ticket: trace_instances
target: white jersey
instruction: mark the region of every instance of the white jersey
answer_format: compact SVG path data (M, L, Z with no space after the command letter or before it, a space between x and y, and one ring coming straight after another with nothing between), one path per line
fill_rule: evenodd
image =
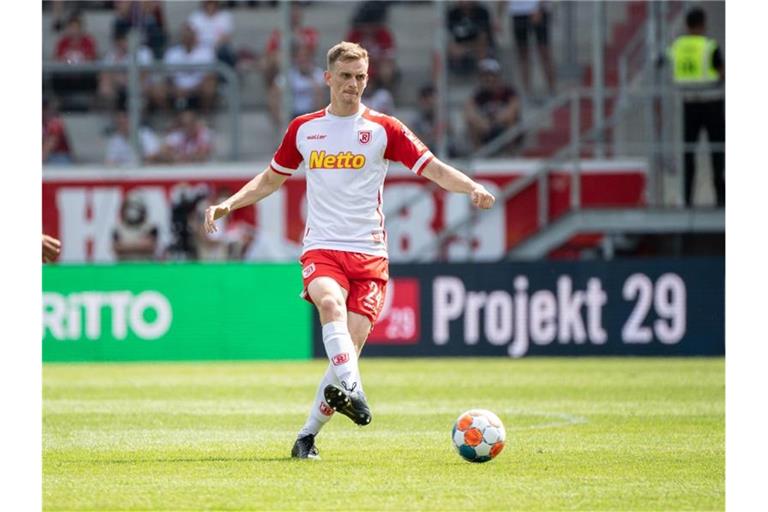
M297 117L290 124L270 166L275 173L291 176L302 164L306 172L308 207L303 252L315 249L327 249L387 256L382 199L383 182L391 160L400 162L419 176L433 156L426 146L397 119L371 110L361 104L359 111L354 115L342 117L330 114L327 109Z

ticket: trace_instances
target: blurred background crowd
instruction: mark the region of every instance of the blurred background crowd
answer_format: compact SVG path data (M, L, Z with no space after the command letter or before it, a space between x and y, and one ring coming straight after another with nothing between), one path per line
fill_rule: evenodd
M433 150L446 158L553 158L573 141L573 108L578 103L579 134L606 127L633 78L655 73L659 84L672 83L666 49L675 37L686 32L686 13L696 6L686 2L557 2L532 0L443 2L417 1L369 1L353 2L293 1L286 12L278 1L43 1L43 165L48 166L97 166L101 169L269 160L290 118L325 107L329 95L323 79L326 49L342 39L359 43L370 52L369 82L363 102L370 108L399 117ZM225 237L200 239L193 225L205 203L232 191L198 189L186 188L174 200L174 242L170 247L156 248L157 230L148 224L142 198L126 196L121 212L121 228L114 232L115 253L121 260L175 254L207 259L241 257L253 238L249 229L229 228ZM676 181L678 156L665 143L665 115L669 115L662 96L657 101L656 135L640 134L636 144L626 142L637 135L641 110L630 110L607 131L580 146L581 157L648 156L649 136L657 140L651 162L661 179ZM694 162L695 150L686 146L686 193L657 185L659 197L648 203L695 205L697 201L692 166L713 166L715 205L724 205L723 150L715 150L713 163ZM705 28L724 44L724 9L721 3L703 3L700 9L711 23ZM701 131L707 131L709 143L720 143L712 128L705 123L685 132L685 143L697 143ZM645 35L651 24L659 32L655 45ZM289 43L287 68L283 47ZM130 60L138 64L132 77ZM288 38L280 28L290 26Z

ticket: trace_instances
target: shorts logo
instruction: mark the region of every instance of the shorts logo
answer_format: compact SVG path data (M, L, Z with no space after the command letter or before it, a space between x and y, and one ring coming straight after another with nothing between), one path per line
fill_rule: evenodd
M358 139L361 144L367 144L370 142L372 135L372 131L370 130L359 130L358 133Z
M319 410L322 414L326 416L330 416L333 415L334 411L330 406L323 401L321 401L319 406Z
M343 364L349 361L349 353L340 353L332 358L332 361L335 366L338 366Z
M382 295L380 290L375 282L369 282L369 291L367 295L363 298L363 305L374 314L378 314L380 310L381 306L383 306L382 301Z
M302 271L302 275L305 280L307 278L314 273L316 269L314 263L310 263L309 265L305 267Z

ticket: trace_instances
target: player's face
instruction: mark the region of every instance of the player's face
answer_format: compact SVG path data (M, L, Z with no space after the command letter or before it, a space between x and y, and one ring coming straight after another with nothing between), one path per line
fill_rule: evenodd
M358 103L367 84L368 78L367 72L368 68L368 64L367 60L361 59L349 61L338 61L333 64L331 71L325 71L325 79L327 84L330 88L332 97L343 103L352 104Z

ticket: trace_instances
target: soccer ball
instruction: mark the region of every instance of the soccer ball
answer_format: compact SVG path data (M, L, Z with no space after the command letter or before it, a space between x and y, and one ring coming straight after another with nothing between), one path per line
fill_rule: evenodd
M504 449L506 436L503 424L495 414L487 410L479 409L473 409L460 414L453 427L452 436L453 444L459 455L467 461L477 463L486 462L496 457Z

